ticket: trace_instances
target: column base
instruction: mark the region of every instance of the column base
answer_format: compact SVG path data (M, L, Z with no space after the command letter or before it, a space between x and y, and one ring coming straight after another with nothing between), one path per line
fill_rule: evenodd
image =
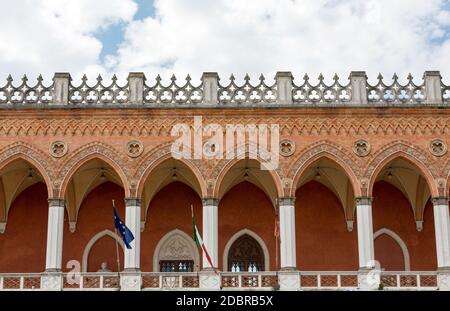
M279 272L278 273L278 278L279 290L290 291L295 291L300 290L300 273L294 269L292 270L284 270L288 268L283 268L283 270Z
M62 291L63 287L63 275L61 271L56 269L52 271L49 270L41 274L41 290L46 291Z
M207 290L220 290L221 288L221 280L220 275L215 273L212 269L209 271L205 269L204 271L199 272L199 280L200 284L199 285L200 289Z
M123 291L141 291L142 285L142 277L139 269L126 269L125 271L120 273L120 290Z
M437 281L438 289L441 291L450 291L450 267L445 267L447 268L439 268L437 271Z
M369 269L360 269L358 272L358 289L363 290L369 291L370 290L376 290L380 289L380 287L381 271L377 269L373 268Z

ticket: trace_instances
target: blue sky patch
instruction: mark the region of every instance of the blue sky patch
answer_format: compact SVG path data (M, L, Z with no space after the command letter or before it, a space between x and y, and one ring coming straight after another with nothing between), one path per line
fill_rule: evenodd
M95 35L96 38L101 41L103 46L100 55L100 59L103 64L106 56L109 55L116 54L118 48L120 44L123 40L126 27L127 23L123 22L119 22L97 32ZM154 16L154 0L134 0L134 2L138 4L138 9L136 13L133 18L135 20L141 20L150 17Z

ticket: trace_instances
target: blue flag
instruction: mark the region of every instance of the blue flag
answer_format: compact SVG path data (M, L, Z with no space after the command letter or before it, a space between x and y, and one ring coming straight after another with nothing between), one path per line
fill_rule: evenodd
M123 241L128 249L133 249L130 245L130 243L134 240L134 236L127 226L125 224L120 218L115 208L114 203L113 205L114 219L115 227L117 232L121 237Z

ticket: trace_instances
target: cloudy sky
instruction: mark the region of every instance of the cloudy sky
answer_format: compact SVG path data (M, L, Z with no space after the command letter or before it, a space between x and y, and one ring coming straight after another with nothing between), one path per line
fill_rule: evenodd
M9 72L16 78L26 73L31 81L39 72L48 78L55 72L68 71L76 78L86 72L91 78L101 72L105 77L115 73L124 78L129 71L144 71L150 80L159 72L165 78L173 73L182 78L189 72L194 80L199 79L202 71L217 71L225 80L232 72L241 77L248 72L255 80L261 72L271 78L277 70L292 71L299 80L306 72L315 77L321 72L330 80L335 71L346 80L351 70L365 70L372 79L380 72L389 80L394 72L404 77L409 72L420 79L424 70L440 70L446 81L450 81L450 0L213 0L0 0L0 82Z

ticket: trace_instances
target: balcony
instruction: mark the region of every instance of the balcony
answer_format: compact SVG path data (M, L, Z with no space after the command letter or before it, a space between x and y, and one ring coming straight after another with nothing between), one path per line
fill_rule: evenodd
M335 272L331 271L321 272L309 272L291 272L291 277L297 278L299 286L293 290L358 290L358 273L354 271L348 272ZM219 290L280 290L280 274L276 272L233 273L229 272L219 272L218 276L220 283ZM383 272L379 276L379 290L438 290L437 273L416 271ZM120 278L124 274L108 273L84 273L76 274L66 273L57 275L62 280L62 291L120 291ZM140 274L142 290L195 290L204 289L201 284L202 273L172 273L144 272ZM0 291L34 291L45 290L43 274L37 273L9 273L0 275Z

